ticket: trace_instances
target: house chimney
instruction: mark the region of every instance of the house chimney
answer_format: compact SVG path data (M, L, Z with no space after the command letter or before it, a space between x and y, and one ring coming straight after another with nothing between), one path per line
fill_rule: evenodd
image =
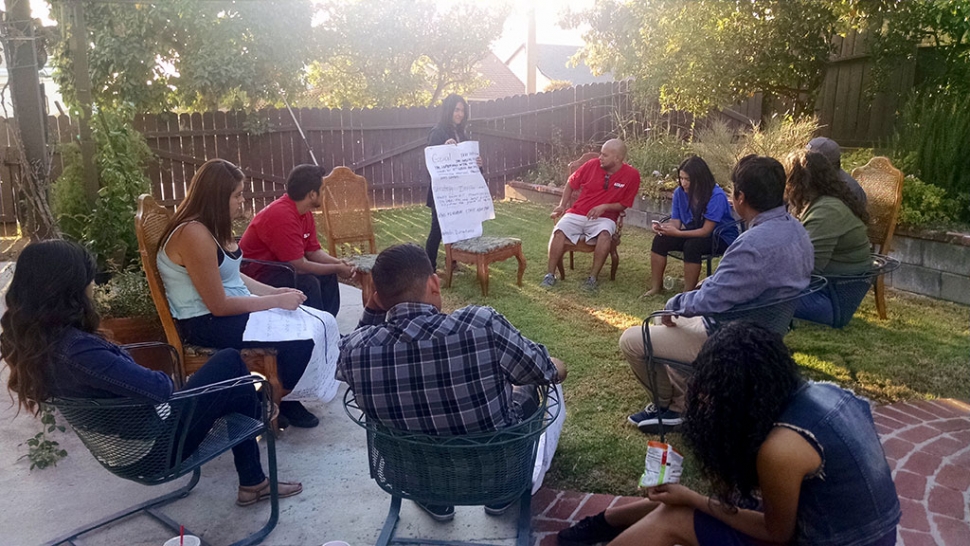
M528 32L526 44L526 93L531 94L536 93L537 67L537 60L538 52L536 42L536 17L534 3L529 7L528 22Z

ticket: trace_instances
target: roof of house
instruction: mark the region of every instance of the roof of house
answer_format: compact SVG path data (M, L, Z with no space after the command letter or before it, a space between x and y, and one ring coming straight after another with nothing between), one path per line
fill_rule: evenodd
M493 53L489 52L487 56L478 63L476 68L483 78L489 81L487 86L468 94L465 98L469 101L487 101L525 93L525 84Z
M537 67L541 73L551 80L567 81L576 86L599 82L605 82L614 81L613 77L610 73L595 76L585 61L580 61L575 67L567 66L571 57L579 50L581 46L569 45L537 44ZM519 54L524 54L525 45L523 44L510 55L505 64L507 64Z

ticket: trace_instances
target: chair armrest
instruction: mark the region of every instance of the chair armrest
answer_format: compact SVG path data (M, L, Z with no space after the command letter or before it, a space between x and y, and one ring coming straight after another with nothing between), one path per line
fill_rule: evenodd
M718 254L721 238L721 234L731 228L735 227L738 229L739 235L744 231L744 225L743 220L739 219L730 223L716 226L713 231L712 236L712 254Z
M172 379L176 389L181 388L184 380L180 362L180 356L174 347L164 342L140 342L120 346L140 365L151 370L161 371Z
M247 258L243 258L242 261L243 267L247 264L256 264L261 266L281 269L286 271L292 279L291 288L297 288L297 274L295 268L288 263L275 261L259 260Z

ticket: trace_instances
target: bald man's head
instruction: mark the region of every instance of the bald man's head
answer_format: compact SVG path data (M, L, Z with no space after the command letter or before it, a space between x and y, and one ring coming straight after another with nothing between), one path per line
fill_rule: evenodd
M619 139L610 139L603 144L599 157L601 167L609 173L613 173L619 170L625 160L627 152L627 148L624 142Z

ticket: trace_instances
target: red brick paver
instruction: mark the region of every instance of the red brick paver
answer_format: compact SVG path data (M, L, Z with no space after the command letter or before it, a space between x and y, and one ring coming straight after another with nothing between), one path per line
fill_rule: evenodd
M964 401L946 400L903 402L874 408L873 414L896 484L903 514L899 529L898 546L970 546L970 404ZM609 507L633 502L639 498L542 489L533 498L533 537L535 546L556 546L556 532Z

